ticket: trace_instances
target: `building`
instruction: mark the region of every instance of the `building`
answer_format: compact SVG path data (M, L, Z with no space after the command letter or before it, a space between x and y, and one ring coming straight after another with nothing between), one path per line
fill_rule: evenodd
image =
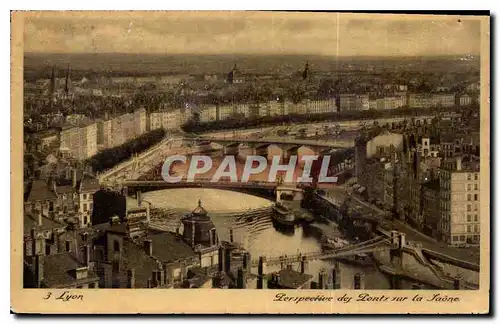
M268 284L268 289L310 289L311 283L313 276L309 274L302 272L296 271L292 269L291 264L285 268L271 274L271 278Z
M472 97L467 94L466 94L459 96L459 105L462 106L468 106L472 104Z
M72 127L64 129L61 132L60 152L63 157L67 157L79 160L84 160L91 157L97 153L98 129L98 125L95 123L91 123L84 126L78 127Z
M228 74L227 79L227 83L232 84L240 84L244 82L245 81L243 76L242 76L240 72L237 68L236 63L233 68Z
M422 192L423 196L422 207L422 212L424 224L423 231L426 234L431 236L435 238L441 238L440 228L441 230L440 203L440 182L439 178L426 182L422 184Z
M200 122L209 122L217 120L217 107L214 105L209 105L202 107L202 108L200 112Z
M145 108L141 108L133 112L134 118L134 131L135 137L137 137L147 132L147 115L146 110Z
M93 210L93 203L94 205L93 197L95 193L100 189L100 185L98 179L88 178L90 177L84 177L80 183L78 190L79 198L79 227L86 227L91 226L91 218Z
M45 181L41 180L34 180L31 185L31 189L30 190L27 198L24 204L24 213L27 214L36 216L39 215L50 218L52 219L57 206L57 196L55 192L48 185Z
M369 103L369 95L345 94L341 94L338 99L339 103L339 111L356 111L367 110L370 108Z
M478 160L461 157L458 157L444 161L440 170L440 195L441 227L440 231L442 236L442 240L449 244L456 246L462 245L467 243L472 244L479 244L480 240L480 172Z

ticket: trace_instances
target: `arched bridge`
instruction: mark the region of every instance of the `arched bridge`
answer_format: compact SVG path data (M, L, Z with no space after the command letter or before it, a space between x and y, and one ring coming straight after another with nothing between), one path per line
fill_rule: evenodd
M346 139L342 140L338 139L324 140L298 139L279 137L259 137L255 136L241 137L217 137L203 136L201 137L191 138L196 142L206 143L209 142L220 144L226 147L237 146L241 144L246 144L255 148L263 148L273 144L281 147L287 150L294 148L299 148L303 146L310 148L318 153L322 150L343 149L354 147L354 140L350 139Z

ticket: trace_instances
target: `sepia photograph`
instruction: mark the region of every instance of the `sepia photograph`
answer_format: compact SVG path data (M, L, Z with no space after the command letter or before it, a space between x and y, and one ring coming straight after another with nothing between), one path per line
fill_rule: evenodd
M261 11L28 11L12 13L12 44L11 301L12 311L23 313L351 313L488 313L490 284L490 168L489 12L445 15Z

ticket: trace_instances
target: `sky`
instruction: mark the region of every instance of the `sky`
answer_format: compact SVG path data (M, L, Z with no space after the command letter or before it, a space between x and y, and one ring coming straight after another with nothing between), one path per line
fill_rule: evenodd
M192 12L145 12L98 13L73 12L64 16L60 13L33 14L26 18L24 28L24 42L25 52L46 53L141 53L164 54L297 54L339 56L399 56L480 54L480 22L472 17L442 16L438 17L420 16L372 15L325 13L230 12Z

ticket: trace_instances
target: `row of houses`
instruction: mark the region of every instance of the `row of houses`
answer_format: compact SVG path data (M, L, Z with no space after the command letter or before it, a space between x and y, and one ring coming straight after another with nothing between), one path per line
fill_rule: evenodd
M356 174L366 196L393 214L423 232L451 245L458 246L465 244L479 244L480 238L480 179L479 158L478 153L479 143L470 140L471 137L456 135L451 142L448 135L436 140L422 135L413 141L407 134L383 134L367 142L359 142L356 150L357 166Z

